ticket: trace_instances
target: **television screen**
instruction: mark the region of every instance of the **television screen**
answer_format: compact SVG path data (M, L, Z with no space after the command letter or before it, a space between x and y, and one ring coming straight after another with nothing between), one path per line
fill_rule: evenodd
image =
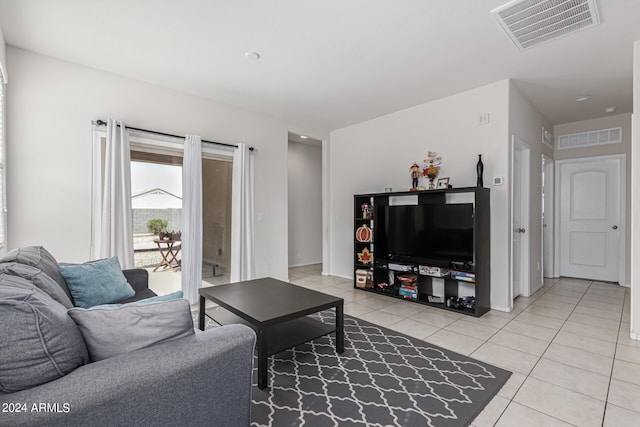
M465 204L433 204L394 206L388 206L386 214L386 236L388 253L391 258L395 259L449 265L451 261L456 262L473 262L473 203Z

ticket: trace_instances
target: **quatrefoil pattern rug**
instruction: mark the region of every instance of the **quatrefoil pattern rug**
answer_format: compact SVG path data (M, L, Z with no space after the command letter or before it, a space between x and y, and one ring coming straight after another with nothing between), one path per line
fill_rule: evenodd
M252 426L404 426L468 426L512 374L507 371L350 316L345 316L345 353L336 355L333 335L323 337L275 355L269 358L269 387L263 391L256 387L256 369L254 375ZM326 311L317 315L323 322L334 323L334 311Z

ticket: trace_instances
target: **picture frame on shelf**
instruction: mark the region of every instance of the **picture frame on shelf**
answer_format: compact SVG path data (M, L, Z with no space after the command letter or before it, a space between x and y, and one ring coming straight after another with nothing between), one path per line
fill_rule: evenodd
M444 177L446 178L439 178L437 181L436 189L447 189L449 184L449 177Z

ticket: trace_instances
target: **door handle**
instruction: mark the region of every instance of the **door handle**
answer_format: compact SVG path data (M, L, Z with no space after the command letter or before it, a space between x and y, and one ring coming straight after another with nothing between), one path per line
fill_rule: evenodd
M524 233L526 232L525 228L519 228L518 231L520 233Z
M613 230L617 230L618 228L618 226L617 225L613 225L612 228Z

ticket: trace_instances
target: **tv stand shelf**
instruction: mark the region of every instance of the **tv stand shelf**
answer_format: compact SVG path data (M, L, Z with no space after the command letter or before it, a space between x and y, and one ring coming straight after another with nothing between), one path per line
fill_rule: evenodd
M490 205L488 188L465 188L404 192L361 194L354 196L354 287L361 290L468 315L479 317L490 310ZM398 230L404 230L402 236L398 236ZM408 206L397 208L391 206Z

